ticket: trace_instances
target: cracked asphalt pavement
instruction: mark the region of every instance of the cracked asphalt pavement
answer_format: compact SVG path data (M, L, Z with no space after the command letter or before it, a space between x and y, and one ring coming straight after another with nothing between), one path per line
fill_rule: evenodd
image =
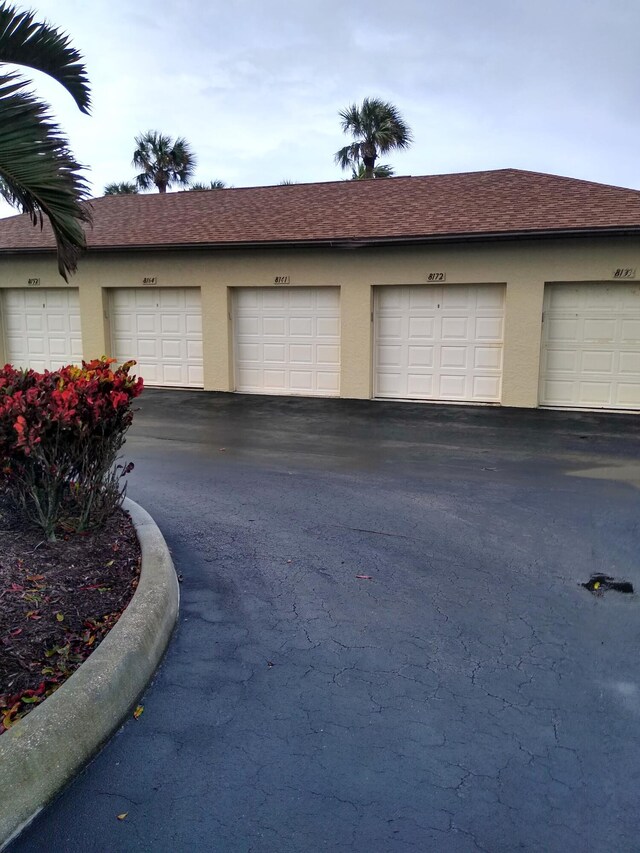
M639 584L640 438L635 416L245 396L147 390L125 451L136 464L129 495L149 510L164 532L183 580L180 626L161 668L144 698L143 717L128 722L70 788L10 847L11 852L213 851L239 853L542 851L546 853L636 853L640 848L640 610L638 596L609 592L597 597L578 585L596 571Z

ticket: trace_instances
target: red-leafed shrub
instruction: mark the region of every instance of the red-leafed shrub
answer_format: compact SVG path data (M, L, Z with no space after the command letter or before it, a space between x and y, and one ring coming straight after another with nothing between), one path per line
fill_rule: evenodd
M133 419L132 402L142 391L143 380L129 374L136 362L128 362L120 367L113 367L114 359L104 358L83 363L82 367L68 366L54 372L37 373L31 370L18 370L7 364L0 372L0 463L2 482L16 505L26 518L40 526L49 538L54 538L57 528L81 530L100 524L120 506L125 492L124 477L133 466L118 463L119 453L125 440L125 434Z

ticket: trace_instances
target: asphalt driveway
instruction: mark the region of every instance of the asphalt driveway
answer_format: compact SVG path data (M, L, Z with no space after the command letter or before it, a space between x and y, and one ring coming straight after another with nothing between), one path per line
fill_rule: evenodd
M636 853L640 848L640 605L638 597L609 592L597 598L578 585L599 570L640 584L640 440L636 417L146 391L126 450L136 463L129 494L149 510L165 533L183 580L180 628L155 682L145 697L143 717L126 725L79 779L11 848L12 852L218 851L222 853L513 851Z

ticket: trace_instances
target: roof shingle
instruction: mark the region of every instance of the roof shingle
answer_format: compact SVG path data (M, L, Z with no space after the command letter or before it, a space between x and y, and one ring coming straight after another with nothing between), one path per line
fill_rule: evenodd
M416 240L583 231L640 230L640 192L581 180L512 169L367 181L348 181L158 194L102 197L93 201L93 225L87 232L89 249L97 249L264 244ZM42 230L33 227L25 215L0 220L0 253L54 248L53 236L47 222Z

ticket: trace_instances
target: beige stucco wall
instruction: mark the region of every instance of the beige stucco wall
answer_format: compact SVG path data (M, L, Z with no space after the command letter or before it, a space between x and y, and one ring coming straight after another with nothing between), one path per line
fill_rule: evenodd
M373 288L378 285L426 284L429 271L446 272L446 284L503 283L506 291L502 404L508 406L537 407L543 295L546 282L612 281L616 267L640 267L640 240L636 238L571 239L567 240L513 241L372 249L343 249L161 252L119 254L97 253L85 255L70 285L79 288L85 359L110 353L108 288L141 286L145 277L157 277L158 287L200 287L202 296L204 367L204 382L206 390L233 391L232 287L273 287L276 276L289 276L291 286L339 286L341 290L341 397L366 399L372 396ZM29 278L40 278L40 288L65 286L52 256L0 256L0 287L25 287ZM0 330L0 356L5 354Z

